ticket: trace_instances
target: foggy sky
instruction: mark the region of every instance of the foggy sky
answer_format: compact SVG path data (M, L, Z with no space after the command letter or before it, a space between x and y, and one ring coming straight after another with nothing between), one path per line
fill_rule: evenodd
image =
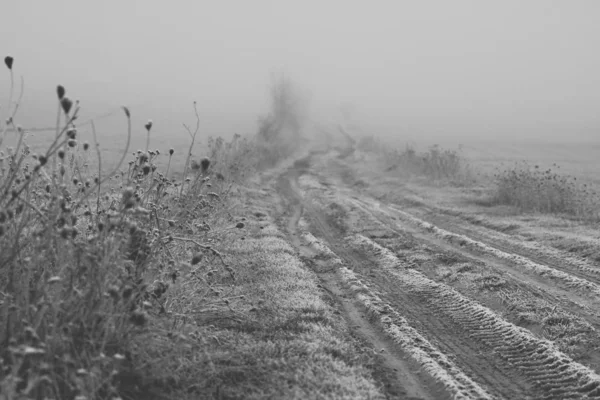
M159 0L3 0L0 6L0 52L14 56L16 74L25 76L26 90L20 121L23 126L53 126L55 107L55 86L59 83L66 87L69 95L82 101L83 117L99 116L123 104L130 105L137 124L153 118L157 130L184 136L181 122L193 122L192 101L197 100L205 134L252 133L255 129L257 116L266 109L266 86L273 71L283 71L309 93L315 118L337 119L340 103L352 104L358 119L375 133L456 138L466 137L589 138L600 137L600 2L592 0L403 1L399 0L241 0L237 1ZM0 103L6 104L8 75L0 75Z

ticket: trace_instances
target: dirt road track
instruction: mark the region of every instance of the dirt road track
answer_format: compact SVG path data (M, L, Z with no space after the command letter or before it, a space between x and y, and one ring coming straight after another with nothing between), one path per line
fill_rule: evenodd
M441 283L433 281L419 271L397 259L391 251L369 239L370 233L391 242L403 239L389 224L380 222L381 216L368 201L355 211L369 216L360 220L362 235L350 234L342 229L313 201L308 199L303 188L298 187L298 178L308 170L305 162L289 170L278 179L278 190L287 209L287 231L295 246L320 275L323 285L340 307L356 334L374 349L383 349L379 374L391 398L427 399L432 398L485 398L530 399L600 398L600 377L592 371L577 363L561 352L550 342L540 339L530 332L509 323L484 306ZM455 367L468 378L457 378L459 390L454 392L444 387L438 376L418 372L419 362L381 330L358 302L347 300L355 298L355 293L342 283L334 270L346 267L352 271L368 291L388 306L428 341L428 345L436 348L449 362L440 363L452 376L458 376ZM341 261L339 265L325 260L301 238L303 232L298 223L302 217L308 221L310 231ZM310 196L317 196L335 188L323 186L322 190L313 190ZM357 219L347 218L346 224L356 224ZM352 203L346 193L338 192L338 196L344 196Z
M343 313L349 325L354 331L358 338L377 353L381 363L374 373L385 388L387 395L391 398L401 398L409 400L442 399L451 397L445 392L443 387L428 377L419 374L419 365L410 362L410 358L397 349L389 338L374 328L365 313L352 299L352 295L338 281L332 267L320 261L317 253L308 246L304 245L301 239L302 234L298 227L300 219L305 214L305 206L296 186L299 170L293 170L279 178L278 188L287 206L287 231L292 243L299 251L303 259L307 260L319 276L325 289Z

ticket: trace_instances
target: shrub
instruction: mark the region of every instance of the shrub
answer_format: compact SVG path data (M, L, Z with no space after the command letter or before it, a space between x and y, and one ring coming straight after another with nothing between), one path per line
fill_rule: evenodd
M527 163L520 163L510 168L499 172L494 175L494 191L492 197L492 203L497 204L511 205L525 211L548 213L559 213L596 218L599 204L596 191L586 184L578 182L576 177L560 174L551 168L543 169L536 165L532 167ZM557 168L556 164L552 165Z
M261 154L260 161L260 166L272 166L297 151L303 140L302 135L307 118L307 101L288 77L282 76L273 76L270 88L270 110L268 114L259 118L259 126L257 136L257 146Z
M471 173L469 165L459 151L455 150L442 149L439 145L433 145L427 151L420 153L412 146L406 145L405 149L401 151L395 149L390 151L388 145L373 137L365 137L360 140L358 144L358 148L367 152L371 152L383 155L383 159L386 165L386 171L396 171L408 175L412 175L423 176L435 180L445 180L463 184L471 181Z

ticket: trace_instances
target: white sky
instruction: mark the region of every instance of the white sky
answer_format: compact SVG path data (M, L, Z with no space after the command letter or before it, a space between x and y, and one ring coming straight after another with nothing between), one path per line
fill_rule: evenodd
M256 118L266 107L266 87L272 70L284 71L311 94L314 113L331 115L342 102L354 103L359 119L379 132L452 138L474 135L489 138L493 136L572 139L600 137L600 0L411 0L237 0L169 0L1 0L0 51L15 57L15 72L27 80L21 123L25 126L53 125L55 106L55 85L61 82L72 97L81 100L85 116L99 115L122 104L129 104L140 125L150 117L158 130L182 132L181 121L192 122L191 101L197 100L206 134L248 133L254 131ZM0 75L0 102L6 102L7 75Z

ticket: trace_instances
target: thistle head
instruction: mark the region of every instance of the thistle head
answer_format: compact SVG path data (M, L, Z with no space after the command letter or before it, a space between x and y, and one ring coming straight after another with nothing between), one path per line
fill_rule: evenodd
M200 162L201 171L204 172L208 169L211 163L210 159L206 158L203 158Z
M62 108L65 113L65 114L69 114L70 111L73 105L73 102L68 97L64 96L60 101L61 105Z
M4 60L5 64L9 70L12 70L13 63L14 61L13 57L9 56L6 56Z
M66 92L64 87L62 85L58 85L56 89L57 93L58 99L61 100L64 98Z

